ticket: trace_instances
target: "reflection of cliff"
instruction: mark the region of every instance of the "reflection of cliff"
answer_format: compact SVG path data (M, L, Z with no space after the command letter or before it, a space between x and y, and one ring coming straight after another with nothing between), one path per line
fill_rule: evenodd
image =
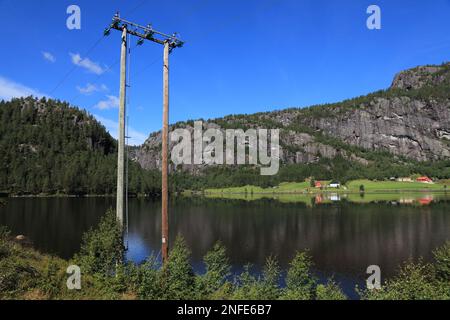
M205 252L211 248L215 241L220 240L224 243L234 264L243 264L249 262L256 264L263 263L266 257L271 254L276 255L285 267L296 251L309 248L318 268L325 271L364 273L366 267L371 264L378 264L385 270L385 274L391 273L400 263L411 257L423 256L427 258L435 247L440 245L450 236L450 226L449 203L443 202L424 207L404 206L392 206L384 204L372 204L358 205L343 203L317 206L312 208L300 205L287 205L272 201L264 201L248 203L237 201L206 201L191 205L186 199L173 206L170 223L172 240L177 234L183 234L193 253L194 260L199 260ZM155 203L140 204L141 208L133 211L130 230L143 236L151 247L159 248L159 236L160 228L159 205Z

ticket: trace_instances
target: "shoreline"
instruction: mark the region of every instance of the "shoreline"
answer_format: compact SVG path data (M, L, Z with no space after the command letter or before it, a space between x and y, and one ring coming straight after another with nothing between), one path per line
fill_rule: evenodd
M9 195L1 197L0 198L0 199L17 198L114 198L117 196L115 195L81 195L59 194L43 194L29 195L9 194ZM154 198L158 196L152 195L129 195L129 198Z
M266 196L289 195L301 195L308 196L332 194L347 195L360 195L383 194L410 194L414 193L443 194L450 194L450 190L444 188L440 189L376 189L361 191L357 190L333 189L318 189L291 191L282 191L275 189L267 189L267 191L252 191L253 186L248 186L244 187L232 187L223 189L195 190L186 190L172 194L178 196L218 196L222 195L226 196L233 195L251 195ZM83 195L63 194L15 194L4 192L0 194L0 199L17 198L115 198L116 194L87 194ZM138 194L133 194L128 196L128 198L160 198L160 195ZM226 190L241 188L250 188L250 191L228 191Z
M311 192L203 192L192 192L191 195L270 195L307 195L330 194L401 194L422 193L445 194L450 194L450 191L438 190L429 190L431 189L423 190L418 190L414 189L404 190L398 189L400 190L379 190L360 192L356 191L340 190L335 190L333 191L327 190Z

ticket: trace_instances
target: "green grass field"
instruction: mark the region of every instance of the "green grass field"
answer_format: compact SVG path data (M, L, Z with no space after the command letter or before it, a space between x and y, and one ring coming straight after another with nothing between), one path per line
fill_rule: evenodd
M235 187L219 189L206 189L205 193L215 194L219 193L230 194L243 194L248 193L258 194L297 193L301 193L306 192L307 189L310 188L310 184L307 182L303 182L299 183L282 183L278 186L273 188L263 188L249 185L240 187Z
M386 181L380 181L360 180L356 180L348 183L347 184L349 191L359 191L360 186L363 185L366 192L375 191L422 191L420 190L429 191L437 191L441 190L444 191L445 184L436 183L432 184L429 184L417 182L408 182Z
M263 188L249 185L240 187L213 189L208 189L204 190L205 194L212 195L243 194L259 194L263 195L284 194L293 194L316 193L330 192L339 193L359 193L361 184L364 186L365 193L378 192L406 192L435 191L446 191L445 187L449 185L447 181L439 183L430 184L415 182L380 181L360 180L355 180L350 182L338 189L332 188L328 188L320 189L311 187L309 182L299 182L281 183L279 186L271 188ZM330 181L323 181L324 184L328 184Z

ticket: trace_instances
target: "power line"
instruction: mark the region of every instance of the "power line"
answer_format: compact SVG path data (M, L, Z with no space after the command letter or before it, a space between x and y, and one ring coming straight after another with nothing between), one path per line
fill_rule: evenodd
M157 62L161 59L160 58L159 56L158 58L154 59L151 63L142 68L141 68L139 72L136 72L134 76L137 77L144 73L144 71L146 71Z
M118 58L111 64L107 65L107 67L105 68L103 73L99 75L97 75L95 79L91 84L96 85L100 84L99 81L102 77L106 75L108 71L110 71L116 66L120 63L120 58ZM78 93L71 101L73 105L75 101L83 95L82 93ZM138 45L134 46L137 47L137 46Z
M136 11L138 9L148 2L148 0L144 0L142 1L134 7L128 11L124 13L126 14L125 15L129 16L130 15Z
M239 11L239 13L227 21L221 24L216 26L209 29L204 33L199 35L196 37L188 39L190 43L195 42L199 40L209 36L212 34L227 28L232 24L239 22L244 19L247 18L248 13L241 11ZM258 8L258 11L265 10L272 8L274 6L279 3L279 0L267 0L262 3L262 6Z
M72 73L76 70L77 66L73 66L62 78L50 92L50 95L53 95L66 80L70 77ZM84 55L85 59L89 57L89 56L102 41L105 38L106 34L105 34L95 42L87 51ZM147 2L149 0L143 0L137 5L128 11L127 14L129 14L133 13ZM111 68L106 68L105 72L109 70ZM121 61L119 60L114 64L117 64ZM100 75L101 76L104 74Z
M54 93L69 77L72 73L76 70L77 66L73 66L65 76L61 79L50 93L50 95L54 94ZM85 58L90 55L95 48L100 44L105 37L106 36L102 36L101 38L97 40L94 44L84 55Z

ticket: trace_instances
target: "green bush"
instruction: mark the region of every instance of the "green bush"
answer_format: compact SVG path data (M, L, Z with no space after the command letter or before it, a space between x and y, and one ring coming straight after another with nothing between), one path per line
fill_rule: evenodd
M361 293L361 299L376 300L431 300L450 299L449 285L438 281L434 277L433 266L419 261L418 263L410 262L404 264L400 269L398 275L384 283L381 287L381 289L366 290Z
M433 252L435 263L436 277L437 275L438 280L444 281L448 283L450 283L450 242L449 240L446 244L439 248L434 251Z
M138 275L137 279L138 287L137 291L138 295L141 299L150 300L156 300L161 299L162 295L161 278L161 273L156 257L152 255L146 261L138 270Z
M316 300L347 300L346 296L342 291L338 284L337 285L334 281L330 280L327 284L319 284L316 289Z
M10 234L6 227L1 227L0 225L0 261L4 258L8 257L11 253L11 244L8 240Z
M260 300L260 292L261 288L259 279L256 278L251 271L252 267L251 263L244 266L244 270L235 280L235 289L231 299L236 300Z
M282 299L289 300L311 300L314 296L314 292L317 280L313 274L311 273L311 269L313 265L311 258L307 252L298 252L290 264L290 268L287 275L286 280L286 287L283 294Z
M279 282L280 278L281 272L278 262L274 257L270 256L267 260L263 271L262 292L262 300L274 300L279 298L280 292Z
M226 254L226 248L219 242L214 245L213 249L206 254L203 260L206 267L206 273L202 276L197 279L199 288L202 297L211 297L215 293L224 289L224 286L228 287L231 285L228 283L226 284L228 278L231 274L231 268L229 264L229 260ZM226 293L228 291L224 291L222 295Z
M74 259L81 268L82 272L86 274L99 274L104 276L108 276L115 273L117 264L122 262L124 253L124 248L122 238L122 229L117 220L113 210L109 210L101 220L96 230L92 229L86 233L83 237L80 253L75 256Z
M162 270L162 291L164 299L171 300L193 299L196 295L195 288L195 276L190 261L190 252L183 238L179 236L175 241L174 246L169 255L168 261L164 266Z
M58 265L54 259L52 257L45 266L43 272L41 272L37 285L40 290L49 298L57 297L61 292L61 290L65 284L65 279L66 279L65 275L64 270L62 270L60 265Z
M262 273L262 277L255 277L251 272L251 265L246 265L242 274L237 279L235 291L233 295L233 299L240 300L274 300L279 298L280 294L279 280L280 278L280 270L277 259L270 257L265 260L266 262Z

